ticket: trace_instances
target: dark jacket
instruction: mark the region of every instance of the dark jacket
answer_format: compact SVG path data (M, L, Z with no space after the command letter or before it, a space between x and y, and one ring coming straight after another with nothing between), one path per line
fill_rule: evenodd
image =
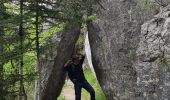
M77 64L72 63L65 67L65 69L68 73L68 75L70 79L73 83L78 82L82 82L86 80L84 75L82 65L84 61L85 56L82 56L82 59L81 59L79 64L75 65Z

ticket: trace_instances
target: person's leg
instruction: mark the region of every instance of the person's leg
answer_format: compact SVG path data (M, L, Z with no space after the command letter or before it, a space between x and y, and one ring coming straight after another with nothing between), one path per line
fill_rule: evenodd
M87 90L90 94L91 98L91 100L95 100L95 92L92 86L86 81L84 82L82 87Z
M75 100L81 100L81 92L82 84L77 82L74 84L75 92Z

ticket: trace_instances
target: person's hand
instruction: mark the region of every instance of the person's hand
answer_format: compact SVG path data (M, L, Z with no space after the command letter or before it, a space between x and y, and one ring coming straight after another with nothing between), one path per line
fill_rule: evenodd
M69 60L65 63L64 67L67 67L72 61L73 60Z
M73 60L68 60L67 63L71 63L72 61Z

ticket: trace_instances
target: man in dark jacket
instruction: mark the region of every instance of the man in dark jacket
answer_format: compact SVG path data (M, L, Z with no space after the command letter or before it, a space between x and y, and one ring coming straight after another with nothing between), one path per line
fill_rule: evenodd
M85 78L83 71L82 65L84 61L85 56L79 55L74 55L72 58L72 60L67 61L65 65L64 66L64 67L68 73L68 75L70 79L74 84L76 98L74 99L79 100L81 100L81 89L83 88L87 90L90 94L91 96L91 100L95 100L95 92L93 88L87 81Z

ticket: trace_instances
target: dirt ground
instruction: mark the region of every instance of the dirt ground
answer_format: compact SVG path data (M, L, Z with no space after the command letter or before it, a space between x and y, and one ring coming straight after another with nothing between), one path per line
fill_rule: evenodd
M63 95L64 95L66 100L75 100L75 94L73 84L72 86L70 85L66 87L65 87L63 91Z
M75 95L74 86L70 81L65 84L67 84L66 88L65 86L62 93L66 100L75 100ZM85 99L85 96L84 98L82 94L81 98L82 96L81 100L86 100L88 99Z

